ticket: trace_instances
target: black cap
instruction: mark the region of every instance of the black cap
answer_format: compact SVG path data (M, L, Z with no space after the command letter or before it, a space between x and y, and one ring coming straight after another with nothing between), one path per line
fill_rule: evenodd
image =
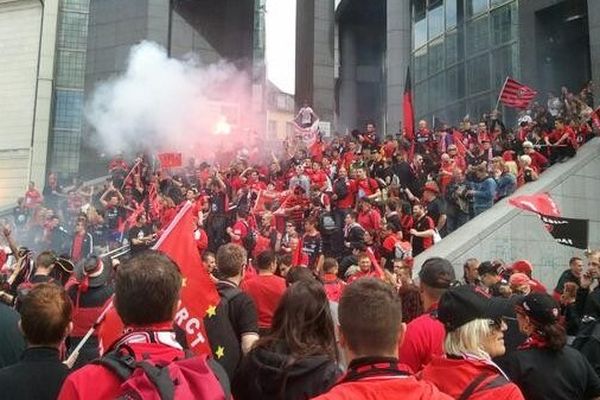
M443 294L439 302L437 315L439 320L444 324L447 332L452 331L476 319L488 319L495 320L503 316L503 312L498 307L494 307L490 301L490 299L480 292L467 285L455 287L450 289Z
M485 274L491 274L498 275L498 271L496 266L489 261L484 261L479 265L478 270L478 274L481 276Z
M449 288L456 279L454 269L450 262L444 258L434 257L426 260L423 264L419 273L420 282L432 288L443 289Z
M551 325L558 322L560 314L560 309L558 304L550 295L543 293L539 293L531 293L523 298L515 307L517 312L525 314L537 325Z

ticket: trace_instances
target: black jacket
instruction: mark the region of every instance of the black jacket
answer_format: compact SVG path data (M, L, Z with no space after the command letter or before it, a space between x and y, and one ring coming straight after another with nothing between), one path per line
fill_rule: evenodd
M62 363L59 358L59 353L57 349L46 347L29 348L24 352L20 362L12 366L0 370L0 384L1 392L0 397L4 399L19 400L19 399L28 400L45 400L43 399L53 400L57 398L59 392L63 382L69 373L67 366Z
M312 398L328 390L336 381L340 374L337 363L326 356L313 356L294 360L292 356L286 353L282 346L281 352L277 352L261 347L253 349L243 360L232 383L232 392L236 400L302 400Z
M18 362L25 347L25 341L18 327L18 323L20 316L18 312L3 303L0 303L0 369L14 364Z

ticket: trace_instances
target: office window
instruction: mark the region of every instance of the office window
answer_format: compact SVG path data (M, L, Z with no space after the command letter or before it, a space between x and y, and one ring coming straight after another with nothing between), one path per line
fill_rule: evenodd
M508 2L513 0L490 0L491 6L492 7L500 5Z
M446 66L451 65L457 62L459 58L458 34L455 29L453 32L446 34L445 42L446 42L445 50L446 58Z
M466 4L466 15L470 17L470 16L474 16L484 12L487 11L488 7L488 0L465 0Z
M427 77L428 73L427 50L426 46L425 47L415 52L414 57L415 60L414 65L414 80L418 82L423 80Z
M68 129L77 130L81 129L83 112L83 92L78 91L55 90L55 97L54 129Z
M428 21L429 39L435 38L440 35L444 32L444 7L440 5L440 6L429 10L427 14Z
M446 74L446 86L447 102L450 103L462 98L465 96L464 85L464 64L461 63L447 69Z
M502 7L492 11L491 14L492 45L498 45L512 41L517 38L518 18L515 3Z
M468 94L471 95L490 89L490 71L489 54L486 53L482 55L472 59L467 62L467 80Z
M449 29L457 25L457 0L446 0L445 3L445 17L446 29Z
M439 39L430 43L429 48L429 53L428 57L429 61L429 75L434 74L442 70L444 66L444 43L442 39Z
M87 28L88 26L87 21L88 15L86 14L67 12L60 12L60 20L58 26L58 41L57 46L72 49L87 49Z
M414 23L413 31L414 41L414 47L415 49L419 48L424 45L427 41L427 20L428 19L424 18Z
M89 1L91 0L61 0L60 4L62 9L65 10L70 10L84 12L88 12L89 10Z
M481 118L483 114L488 113L491 111L492 106L489 93L472 99L467 102L467 113L470 115L471 121L477 121Z
M415 115L421 115L426 112L428 103L428 98L427 81L415 84L414 94L415 100Z
M428 90L429 102L429 110L432 111L437 110L442 107L446 101L446 96L444 84L444 73L440 73L435 75L429 79L429 86Z
M85 58L85 52L80 51L57 50L56 73L56 85L60 87L68 87L83 88L84 84Z
M500 90L500 88L504 82L507 76L515 77L516 73L515 69L518 64L518 46L514 44L497 49L492 52L492 89L496 89Z
M467 22L467 49L466 47L467 54L474 53L488 49L489 45L489 35L488 20L487 16L486 16Z

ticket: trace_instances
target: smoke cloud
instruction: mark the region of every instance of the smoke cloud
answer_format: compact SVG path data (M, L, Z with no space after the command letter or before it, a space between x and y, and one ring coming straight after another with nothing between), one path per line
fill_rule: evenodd
M251 103L250 85L247 76L226 61L206 66L195 55L190 55L181 60L168 58L165 49L155 43L146 41L131 48L126 72L98 85L86 106L86 117L96 134L95 141L99 150L110 155L120 152L128 153L142 148L153 151L178 151L208 158L223 143L229 143L238 139L244 127L253 126L252 116L246 111ZM228 124L233 124L233 129L227 136ZM220 131L220 135L215 135L215 131Z

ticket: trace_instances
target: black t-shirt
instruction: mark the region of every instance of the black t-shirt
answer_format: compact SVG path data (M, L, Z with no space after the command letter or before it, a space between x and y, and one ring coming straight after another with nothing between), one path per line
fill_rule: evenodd
M533 348L515 351L509 355L503 364L504 370L512 381L519 386L525 398L529 400L559 400L588 399L600 396L600 379L584 356L570 346L566 346L561 350L556 352L547 349Z
M433 241L432 237L421 237L413 236L412 239L413 257L419 254L432 245ZM435 228L435 224L430 217L425 216L414 223L414 229L420 232L426 231Z
M228 376L232 379L239 364L242 358L241 339L243 334L250 333L254 333L258 334L258 319L255 305L251 298L232 283L227 281L219 281L217 284L217 289L221 298L216 310L216 314L211 317L205 317L204 321L207 335L214 355L220 346L223 350L223 356L215 358L227 372Z
M140 240L145 237L150 236L152 232L151 228L147 226L137 227L139 226L133 226L128 233L128 239L130 246L132 255L149 248L149 244L134 244L132 239L136 239Z
M124 217L125 213L124 209L120 206L108 206L105 210L104 217L106 225L109 230L114 230L118 228L120 220Z
M427 205L427 214L433 221L436 226L437 226L440 216L446 213L444 201L441 198L437 197Z
M322 253L322 246L321 235L317 233L316 235L309 235L307 234L303 236L302 252L308 256L308 267L313 268L316 266L317 261L319 257Z

